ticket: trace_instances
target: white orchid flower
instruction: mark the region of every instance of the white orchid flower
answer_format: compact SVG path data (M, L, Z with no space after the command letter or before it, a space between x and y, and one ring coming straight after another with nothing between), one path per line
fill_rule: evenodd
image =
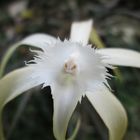
M82 96L86 96L94 107L108 129L109 135L109 140L122 140L126 130L127 126L127 116L125 110L121 104L117 99L111 92L108 84L107 79L110 75L107 70L107 68L111 68L111 65L129 66L136 67L140 67L140 53L134 51L123 49L96 49L91 47L91 45L88 45L88 41L90 33L92 26L92 20L81 22L75 22L72 24L70 38L69 40L61 41L51 36L43 34L38 34L32 35L26 38L22 41L14 46L14 49L23 44L29 45L42 49L40 50L32 50L31 52L35 53L34 59L28 62L26 67L18 69L10 73L3 77L0 81L0 112L2 112L4 105L22 93L38 85L43 84L43 87L50 85L53 98L54 105L53 124L53 129L54 135L57 140L65 140L66 133L69 121L75 108L76 108L77 103L81 101ZM1 140L4 140L2 132L1 131L0 136ZM5 58L5 63L7 60Z

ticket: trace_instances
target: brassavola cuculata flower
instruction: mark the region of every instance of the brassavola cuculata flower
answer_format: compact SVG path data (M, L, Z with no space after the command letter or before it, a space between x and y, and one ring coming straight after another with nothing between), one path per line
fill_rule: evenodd
M73 22L71 29L70 38L63 41L61 40L46 34L39 34L31 35L15 45L13 50L11 50L11 54L14 49L23 44L33 46L41 49L38 50L32 48L31 52L35 54L34 58L28 62L27 62L25 67L15 70L4 76L0 81L0 108L2 113L4 105L22 93L38 85L42 84L42 88L49 85L51 88L51 92L53 99L54 106L53 119L53 129L54 135L57 140L65 140L66 133L69 121L78 102L81 102L82 97L86 96L94 107L108 129L109 135L109 140L122 140L126 130L127 126L127 116L125 110L122 105L118 100L111 92L107 79L112 76L108 73L108 68L113 68L111 67L115 65L125 66L140 67L140 53L135 51L124 49L118 48L114 48L96 49L88 44L89 36L91 31L92 25L92 20L87 21L79 22ZM4 69L6 60L8 59L4 58L4 63L1 65ZM0 133L1 140L4 140L2 132Z

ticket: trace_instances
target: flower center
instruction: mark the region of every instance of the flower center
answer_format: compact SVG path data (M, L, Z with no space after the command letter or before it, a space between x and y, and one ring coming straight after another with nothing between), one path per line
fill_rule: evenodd
M71 58L67 60L64 64L64 71L67 73L74 75L77 73L78 69L77 65L74 60L75 59Z

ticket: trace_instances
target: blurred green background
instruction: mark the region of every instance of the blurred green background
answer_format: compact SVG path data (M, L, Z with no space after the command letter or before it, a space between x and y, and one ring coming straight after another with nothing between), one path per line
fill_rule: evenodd
M94 19L94 26L98 34L101 38L106 47L115 47L128 48L140 51L140 0L24 0L20 1L10 0L1 0L0 3L0 60L10 45L33 33L41 32L53 35L62 39L69 37L70 27L72 21L84 20L90 18ZM4 111L3 118L4 129L7 140L32 140L30 139L39 140L55 140L52 130L52 124L53 102L51 95L51 90L49 86L41 90L41 87L37 87L15 99L6 106ZM128 114L129 124L124 140L140 140L140 69L124 67L119 67L120 78L115 77L109 82L115 94L123 104ZM107 140L107 130L101 120L85 97L83 100L81 105L78 105L73 115L69 126L68 135L70 135L75 125L76 120L80 117L82 121L76 140ZM15 52L7 66L5 73L19 67L24 66L24 60L30 60L32 57L27 48L23 46ZM90 43L93 43L92 39Z

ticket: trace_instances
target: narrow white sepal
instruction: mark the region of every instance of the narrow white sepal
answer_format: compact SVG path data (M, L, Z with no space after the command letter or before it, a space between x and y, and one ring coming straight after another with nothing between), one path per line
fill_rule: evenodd
M11 72L5 76L0 80L0 108L4 108L2 107L8 102L22 93L34 87L43 83L44 83L44 78L40 77L35 70L35 67L31 67L31 66L29 67L25 67L20 69L14 70L16 71Z
M1 78L3 74L8 61L17 48L21 46L22 45L26 45L33 46L38 48L43 49L48 46L48 44L54 43L56 40L55 38L49 35L45 34L37 33L39 34L34 34L27 37L21 41L15 44L8 49L6 53L2 59L0 66L0 76Z
M104 56L103 62L104 62L108 64L123 66L137 67L140 68L140 52L135 51L127 49L115 48L106 48L102 49L96 50L96 52L102 55L103 56Z
M0 80L0 115L1 115L4 107L7 103L24 92L34 87L43 83L44 83L44 81L42 77L38 76L36 72L35 73L35 68L30 66L31 67L27 67L15 70L16 71L11 72L5 76ZM4 140L3 132L2 127L2 120L1 118L2 116L0 116L0 140Z
M108 88L103 85L100 88L93 93L91 92L87 92L86 95L91 103L94 107L97 112L105 124L108 129L109 133L109 140L122 140L124 135L126 131L127 125L127 116L125 110L122 105L116 97L110 92Z
M73 22L71 27L70 40L74 42L79 42L83 44L83 45L87 45L91 31L92 30L93 20L86 20L88 21L78 22Z
M53 99L54 101L54 106L53 123L53 129L54 135L57 140L65 140L66 133L69 121L77 104L81 97L81 94L78 93L78 91L76 91L75 87L62 87L59 85L57 85L53 86L55 87L51 86Z
M21 41L19 45L28 45L39 48L43 49L44 48L48 46L48 44L55 43L56 42L56 38L50 35L46 34L38 33L39 34L34 34L27 37Z

